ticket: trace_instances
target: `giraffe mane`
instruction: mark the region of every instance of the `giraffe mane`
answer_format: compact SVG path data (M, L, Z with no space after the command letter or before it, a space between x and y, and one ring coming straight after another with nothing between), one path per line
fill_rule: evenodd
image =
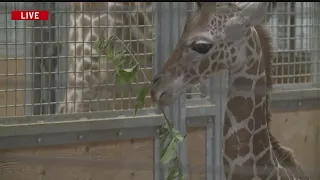
M273 50L272 39L269 29L264 25L258 25L260 26L255 26L255 28L258 34L263 54L263 61L265 69L266 77L267 90L266 101L267 102L266 109L267 122L269 130L269 134L272 147L273 150L278 159L280 164L288 169L298 177L302 179L308 179L308 178L302 169L299 163L295 160L293 150L280 144L280 142L271 134L270 127L271 120L270 101L270 93L272 90L273 83L272 80L272 73L273 75L272 67L272 63L274 56Z
M268 124L270 123L271 119L271 114L269 106L270 104L270 91L271 93L273 83L272 82L272 67L273 53L272 38L269 31L265 26L266 25L258 25L260 26L255 26L255 28L258 34L261 45L263 56L263 61L265 69L266 76L267 90L267 94L266 98L267 104L266 110L267 114L267 120Z

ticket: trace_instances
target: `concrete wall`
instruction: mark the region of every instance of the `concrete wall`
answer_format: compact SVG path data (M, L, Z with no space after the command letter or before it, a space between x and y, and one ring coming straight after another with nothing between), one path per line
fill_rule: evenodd
M303 111L280 113L275 113L273 116L273 121L271 125L271 130L272 132L282 144L294 150L297 159L301 164L303 168L307 171L311 179L316 180L320 179L320 156L317 154L320 153L320 137L319 133L320 127L320 110L311 110L309 111Z
M0 180L51 180L55 179L64 180L104 180L108 179L117 180L132 180L136 179L143 180L149 180L153 178L153 143L152 139L133 139L119 141L83 144L69 145L50 147L44 147L30 148L0 151ZM279 140L285 145L293 149L298 160L313 180L319 179L320 177L316 171L320 165L320 160L317 154L320 146L318 129L320 122L318 118L320 115L320 110L314 110L310 111L305 111L278 113L273 114L272 131ZM189 170L190 180L205 180L205 130L202 128L194 128L189 130L188 138Z

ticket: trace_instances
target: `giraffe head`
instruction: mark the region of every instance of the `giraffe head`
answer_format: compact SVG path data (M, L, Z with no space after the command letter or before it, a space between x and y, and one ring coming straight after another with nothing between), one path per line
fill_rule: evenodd
M186 23L181 37L178 43L166 62L161 71L153 78L152 83L151 95L154 102L164 106L172 104L179 96L184 89L198 83L209 76L213 75L217 72L223 70L236 71L249 61L246 57L246 45L252 41L252 37L255 31L253 27L263 23L268 6L268 2L234 3L229 3L219 6L212 2L197 3L197 10ZM261 56L257 52L255 56Z

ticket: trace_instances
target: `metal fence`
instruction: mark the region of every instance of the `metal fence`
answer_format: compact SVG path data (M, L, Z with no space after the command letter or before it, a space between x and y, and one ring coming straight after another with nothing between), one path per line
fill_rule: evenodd
M98 53L93 44L101 33L106 37L114 32L134 49L138 60L149 79L159 70L175 45L183 29L184 24L194 7L192 3L181 2L135 3L110 3L79 3L53 3L1 2L0 7L0 36L1 40L0 79L0 148L63 144L79 142L79 134L86 132L96 134L85 138L86 142L109 139L130 138L155 136L155 164L159 163L158 141L155 128L165 123L163 117L152 104L149 96L144 109L138 112L137 116L133 117L135 98L138 89L147 83L141 74L137 77L137 81L131 85L115 84L113 64L106 60L106 55ZM274 37L276 57L274 61L274 85L272 104L274 111L293 110L319 106L319 58L320 42L319 38L320 2L282 2L278 7L268 23ZM207 179L219 179L221 160L221 124L223 101L223 95L226 91L224 75L221 73L187 92L186 96L182 96L167 111L170 117L181 132L186 133L187 127L202 126L206 128L206 138L215 140L206 142L206 158ZM43 9L51 11L49 21L11 21L10 12L15 9ZM180 145L179 153L185 167L187 163L186 141ZM158 168L155 172L156 179L161 179L162 169ZM150 128L144 132L131 131L136 128ZM114 132L105 137L101 130ZM216 173L212 173L213 167L217 169ZM116 46L121 49L120 42Z

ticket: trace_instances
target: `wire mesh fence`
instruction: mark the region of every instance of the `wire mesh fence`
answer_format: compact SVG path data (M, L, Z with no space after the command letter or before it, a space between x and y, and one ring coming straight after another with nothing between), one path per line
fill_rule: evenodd
M275 38L275 46L276 58L274 61L274 74L273 78L275 84L301 84L312 83L313 80L312 75L318 72L312 70L312 65L318 64L319 40L319 26L318 17L319 3L311 2L287 2L285 3L280 3L274 16L272 16L268 24Z
M105 110L133 109L137 89L145 83L141 74L137 77L137 81L131 85L120 85L115 83L113 64L106 59L106 54L99 54L97 48L93 45L100 35L107 39L111 36L111 32L115 33L124 43L129 44L147 76L151 79L153 48L153 3L102 3L77 2L73 3L4 3L0 5L2 9L2 33L4 38L2 42L3 57L1 75L4 86L1 91L3 98L0 108L2 116L12 116L54 114L60 109L62 113ZM36 21L32 22L20 21L11 21L10 16L11 10L31 9L42 9L50 11L50 21ZM150 99L146 105L151 106ZM121 48L120 42L117 47Z
M149 2L122 2L96 3L92 2L54 3L1 2L0 7L0 47L1 58L0 63L0 117L65 113L76 113L81 112L132 109L135 103L135 97L138 89L147 83L140 73L136 81L131 85L116 84L114 76L114 67L106 58L106 54L99 54L94 44L99 35L103 35L107 38L113 32L134 50L138 60L150 80L152 76L154 54L158 52L154 47L156 25L154 19L155 3ZM273 13L269 13L267 25L271 29L274 40L276 56L274 60L274 72L273 79L278 88L316 88L319 83L318 77L319 55L319 10L320 4L316 2L284 2L278 4L277 10ZM49 21L12 21L10 17L11 10L20 10L22 9L42 9L51 11ZM187 98L207 98L208 83L203 83L187 92ZM195 5L190 3L186 13L194 11ZM149 96L145 108L153 107ZM118 42L117 46L119 51L124 47Z

